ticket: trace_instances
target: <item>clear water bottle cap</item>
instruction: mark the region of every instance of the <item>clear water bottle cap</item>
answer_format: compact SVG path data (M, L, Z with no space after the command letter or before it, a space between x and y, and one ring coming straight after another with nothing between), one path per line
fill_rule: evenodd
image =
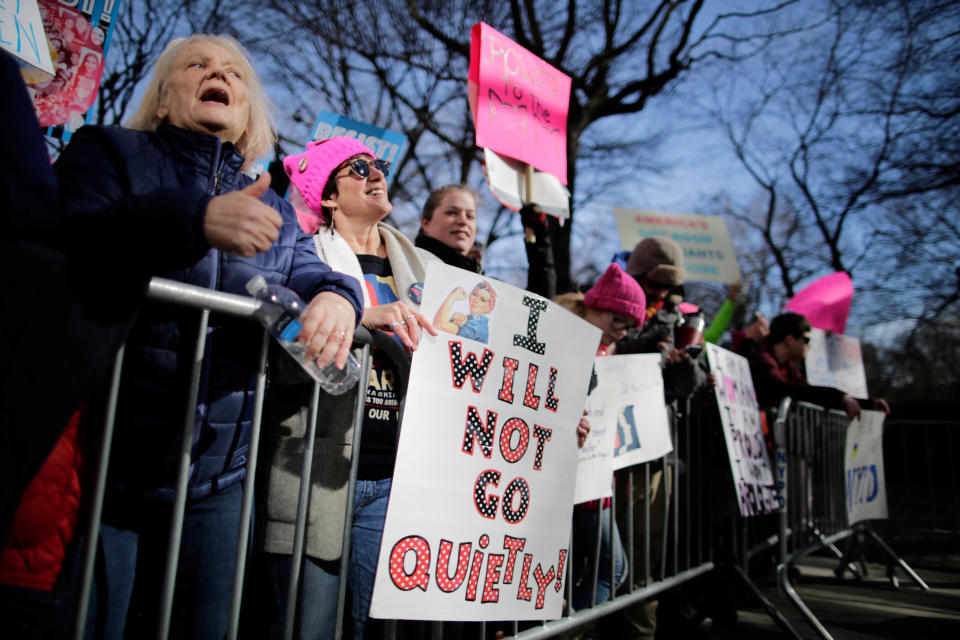
M262 275L254 275L246 284L246 289L250 294L255 296L257 292L267 287L267 283L265 279Z

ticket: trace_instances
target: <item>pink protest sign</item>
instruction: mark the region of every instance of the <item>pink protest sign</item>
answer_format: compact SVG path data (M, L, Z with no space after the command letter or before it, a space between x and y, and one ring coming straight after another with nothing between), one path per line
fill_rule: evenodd
M805 316L813 327L842 334L845 330L853 295L853 285L849 275L844 272L836 272L815 281L803 289L787 302L785 309Z
M483 22L473 25L471 33L471 55L469 75L469 98L475 126L477 145L524 162L559 178L563 184L567 184L566 132L571 83L570 78Z

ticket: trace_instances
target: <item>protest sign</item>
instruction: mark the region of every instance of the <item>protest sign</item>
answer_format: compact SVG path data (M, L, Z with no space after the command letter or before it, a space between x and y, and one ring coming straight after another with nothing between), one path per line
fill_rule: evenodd
M55 73L44 33L44 28L36 0L0 0L0 47L50 77Z
M779 507L773 476L760 421L760 414L747 359L708 342L706 346L708 360L712 372L716 378L715 392L740 512L744 517L774 512Z
M591 427L590 435L579 453L577 469L576 503L610 496L613 470L659 458L672 450L671 439L665 404L659 353L598 357L595 362L597 385L587 398L586 408Z
M471 53L468 80L468 98L475 125L477 146L491 149L499 154L518 160L557 177L563 184L567 184L567 157L566 134L571 82L569 77L483 22L479 22L471 29Z
M852 281L848 274L841 271L822 277L800 290L784 305L785 309L805 316L813 327L842 334L845 330L851 306L854 289Z
M860 398L868 398L865 370L862 358L861 346L858 339L840 334L826 332L814 327L811 331L810 350L805 358L806 380L812 385L833 387L841 390L850 395Z
M570 193L558 179L551 174L539 171L533 171L531 189L536 198L527 195L526 191L527 183L525 166L520 162L501 156L489 149L484 149L484 170L490 190L501 204L515 211L519 211L525 202L535 201L545 213L563 220L569 217L569 205Z
M31 97L41 126L48 127L46 135L69 140L70 134L84 124L89 110L96 100L110 39L112 22L116 17L121 0L92 0L78 4L75 0L39 0L38 4L47 40L47 45L53 57L54 77L25 74L28 92Z
M644 238L658 236L672 239L683 248L686 279L690 281L706 281L732 283L742 278L724 220L718 216L670 213L639 209L615 207L614 214L623 249L631 250Z
M863 410L859 418L850 423L847 432L844 463L848 524L852 525L860 521L870 519L887 519L888 512L883 461L882 439L885 414L877 411Z
M394 165L398 164L402 159L406 151L407 138L404 134L328 111L320 111L316 117L315 124L311 137L311 141L324 140L332 137L343 136L352 137L367 145L374 153L378 159L384 160ZM392 172L387 178L388 185L393 178L396 172Z
M552 619L561 616L574 491L577 444L576 427L582 415L600 331L556 304L512 286L433 261L428 265L421 310L441 331L436 337L423 334L412 362L391 493L379 557L371 610L373 617L436 620Z

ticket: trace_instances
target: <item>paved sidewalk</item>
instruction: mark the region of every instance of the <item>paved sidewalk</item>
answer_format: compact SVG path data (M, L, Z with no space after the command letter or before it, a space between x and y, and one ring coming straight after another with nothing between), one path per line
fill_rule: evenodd
M798 565L801 574L796 590L821 623L836 640L865 640L870 638L913 639L960 639L960 555L946 553L908 557L904 558L929 586L930 591L922 591L902 570L898 569L899 589L894 589L887 577L885 565L867 563L868 575L859 581L848 576L839 582L833 572L837 562L830 558L818 556L805 557ZM710 639L727 640L779 637L787 637L757 602L746 602L738 611L736 624L730 625L715 624L705 636ZM761 590L804 638L820 638L817 633L785 595L781 595L772 582L759 585Z

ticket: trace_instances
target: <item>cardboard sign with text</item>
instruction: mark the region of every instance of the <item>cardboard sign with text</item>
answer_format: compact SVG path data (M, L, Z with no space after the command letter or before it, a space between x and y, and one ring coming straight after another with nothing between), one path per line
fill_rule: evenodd
M778 507L774 478L761 427L759 410L748 361L741 356L709 343L705 347L710 367L716 378L715 392L740 512L744 517L774 512Z
M600 330L559 306L516 287L432 261L428 266L421 310L441 330L437 337L424 334L413 358L370 615L377 618L456 620L552 619L561 616L573 501L577 450L576 427L582 415Z
M673 450L665 405L659 353L598 357L595 363L598 385L587 398L586 409L592 429L578 457L576 503L611 496L612 471L658 458Z
M475 127L477 146L490 149L499 154L518 160L557 177L563 184L567 184L567 157L566 136L571 84L569 77L483 22L479 22L471 28L471 54L468 81L468 96Z
M805 359L806 378L811 385L835 387L850 395L860 398L869 398L860 342L857 338L835 333L829 333L814 327L811 331L810 349Z
M632 250L638 242L648 237L666 237L675 241L683 248L686 280L732 283L742 278L724 220L718 216L691 214L667 213L656 211L615 207L614 214L623 249Z
M849 526L866 519L886 519L888 515L887 495L886 494L882 444L885 413L877 411L866 410L861 412L861 416L850 423L847 432L844 463L847 513Z
M323 140L333 137L343 136L352 137L367 145L374 153L378 159L387 161L396 167L405 154L408 140L404 134L328 111L321 111L316 116L315 125L311 135L311 141ZM397 171L392 171L387 177L387 183L390 184Z
M36 0L2 0L0 4L0 47L50 77L55 74L40 15Z

